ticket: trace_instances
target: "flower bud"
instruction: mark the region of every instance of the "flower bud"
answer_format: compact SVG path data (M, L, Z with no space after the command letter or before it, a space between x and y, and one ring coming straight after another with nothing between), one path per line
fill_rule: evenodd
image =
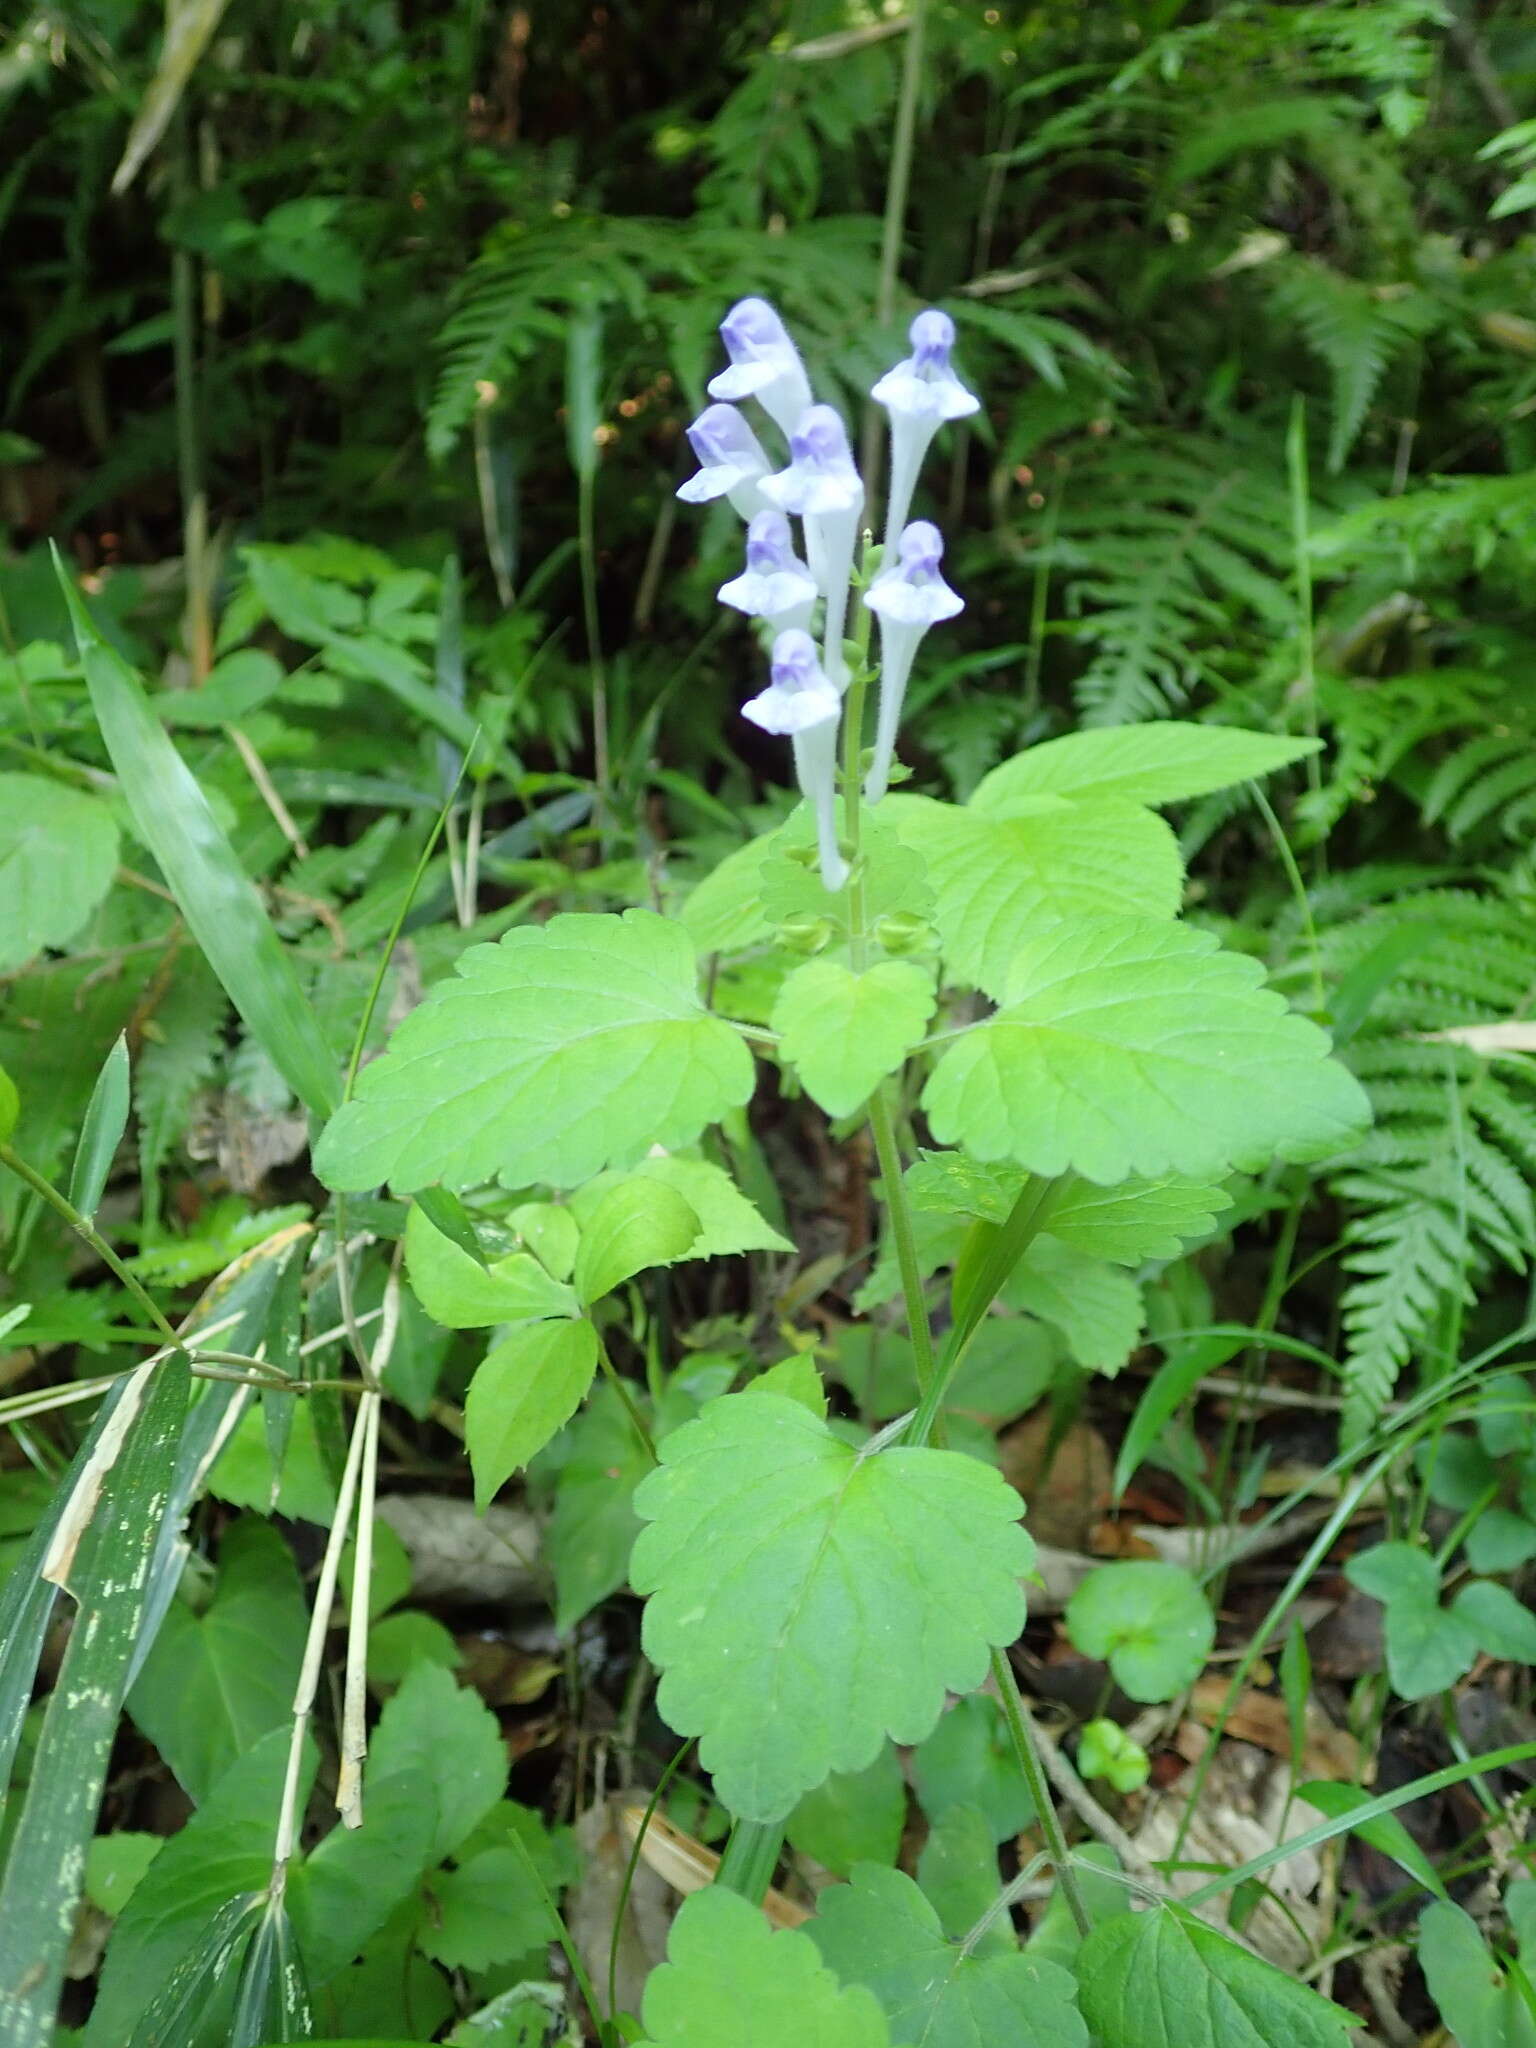
M809 912L797 912L788 917L777 927L776 936L779 944L787 950L801 955L813 955L825 949L836 935L836 928L830 918Z

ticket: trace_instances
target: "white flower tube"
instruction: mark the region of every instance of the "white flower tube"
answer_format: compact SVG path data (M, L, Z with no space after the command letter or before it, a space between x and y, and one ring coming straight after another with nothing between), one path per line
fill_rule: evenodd
M931 625L959 614L964 604L942 576L943 537L930 521L914 521L901 531L897 561L880 569L864 599L866 605L880 621L880 698L875 745L864 787L865 800L875 804L886 793L904 696L917 646Z
M835 768L841 696L820 665L811 636L799 627L780 633L773 646L770 686L743 706L743 714L769 733L791 736L798 783L815 816L822 880L829 892L841 888L849 872L837 844Z
M690 503L708 502L725 495L743 520L749 520L766 505L758 484L771 468L770 460L744 416L730 404L715 404L707 408L685 431L701 466L697 473L677 488L676 497Z
M787 436L812 400L810 385L800 357L779 315L766 301L751 296L736 303L718 328L731 360L728 368L714 376L708 387L711 397L734 402L754 396Z
M891 440L891 468L885 535L887 549L906 521L921 464L940 424L979 411L979 400L960 383L948 361L957 334L951 318L935 308L917 314L908 331L913 353L879 379L870 395L888 411Z
M717 596L723 603L747 615L762 618L781 631L794 627L808 629L817 592L816 580L796 554L787 518L774 508L755 514L748 526L746 540L747 569L720 587Z
M761 481L762 494L773 504L803 518L809 568L826 600L822 658L827 674L843 689L848 676L841 652L852 569L865 491L854 462L843 422L833 407L818 403L807 408L790 436L791 465Z

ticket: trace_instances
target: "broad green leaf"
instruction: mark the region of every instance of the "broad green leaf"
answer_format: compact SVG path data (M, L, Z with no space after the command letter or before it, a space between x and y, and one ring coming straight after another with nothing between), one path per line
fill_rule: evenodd
M692 889L681 909L681 922L701 954L742 951L766 938L772 927L762 908L761 867L774 835L765 835L733 849Z
M860 1772L831 1774L823 1783L804 1795L789 1818L786 1831L790 1845L836 1875L845 1877L857 1863L895 1864L900 1849L907 1808L906 1783L893 1747L885 1742L870 1765Z
M122 2048L155 1991L195 1949L202 1933L225 1903L261 1889L270 1877L274 1836L289 1753L289 1732L276 1729L235 1762L208 1799L162 1847L132 1892L112 1934L85 2038L85 2048ZM305 1755L300 1784L301 1805L314 1774L314 1755Z
M892 807L886 804L862 814L860 854L842 888L831 893L824 888L814 852L816 828L808 808L800 805L766 849L758 879L764 916L775 927L798 915L825 916L844 933L854 928L852 890L859 887L866 927L875 927L886 914L901 913L928 918L934 903L922 854L905 842Z
M1105 1658L1117 1683L1133 1699L1146 1702L1169 1700L1199 1677L1214 1640L1214 1618L1208 1600L1191 1574L1180 1567L1152 1561L1135 1560L1097 1567L1076 1590L1065 1612L1068 1632L1075 1647L1087 1656Z
M1155 1180L1131 1180L1108 1189L1075 1179L1056 1195L1046 1216L1042 1232L1082 1253L1120 1265L1136 1266L1149 1259L1167 1260L1181 1256L1187 1245L1208 1237L1223 1212L1232 1206L1232 1197L1223 1189L1205 1182L1170 1178Z
M704 1160L666 1155L645 1158L634 1170L638 1176L667 1185L680 1194L694 1211L699 1221L699 1230L686 1255L692 1259L719 1257L756 1250L786 1252L795 1249L789 1240L771 1226L757 1207L722 1168Z
M1002 1290L1007 1303L1044 1319L1062 1332L1075 1360L1083 1366L1113 1374L1124 1365L1141 1334L1144 1321L1141 1288L1126 1272L1043 1234L1032 1243Z
M190 930L254 1038L313 1116L324 1117L337 1105L341 1092L338 1064L256 892L214 816L207 799L166 734L133 671L99 636L71 581L55 563L71 613L95 713L136 830L153 854Z
M459 1685L449 1673L436 1666L415 1671L383 1709L370 1748L368 1788L375 1791L388 1781L419 1773L432 1789L436 1820L431 1847L433 1863L453 1854L496 1806L505 1789L510 1764L495 1717L475 1692Z
M307 1609L291 1552L274 1530L252 1517L233 1522L222 1537L214 1596L200 1616L179 1600L172 1602L127 1703L133 1719L153 1743L193 1802L202 1805L228 1766L272 1729L291 1722L293 1697L306 1633Z
M558 1280L569 1281L579 1243L579 1230L572 1208L562 1203L539 1201L520 1204L510 1212L507 1220L522 1241L551 1275Z
M688 1258L701 1229L699 1218L684 1196L663 1181L635 1178L623 1181L605 1192L589 1219L584 1220L572 1278L576 1293L583 1305L591 1305L641 1271Z
M905 1744L920 1741L937 1721L947 1691L968 1692L982 1681L991 1647L1014 1640L1024 1618L1020 1576L1029 1570L1034 1548L1018 1523L1022 1503L996 1471L958 1453L911 1447L862 1456L802 1405L767 1393L721 1397L662 1444L661 1467L638 1488L635 1507L649 1525L635 1545L630 1574L636 1591L649 1596L642 1635L647 1653L663 1673L657 1703L671 1727L701 1737L700 1755L724 1804L741 1820L778 1820L833 1770L861 1770L871 1763L885 1734Z
M21 967L45 947L64 947L84 926L112 885L119 859L119 833L106 801L48 777L0 773L0 973Z
M407 1271L413 1292L431 1317L448 1328L463 1329L571 1315L578 1304L572 1290L551 1278L540 1263L528 1253L515 1253L484 1266L434 1226L421 1206L413 1203L407 1222L405 1245Z
M1295 739L1206 724L1163 720L1148 724L1086 730L1032 746L987 774L971 801L977 809L1004 816L1020 800L1042 796L1112 798L1137 804L1158 805L1204 795L1232 784L1262 777L1319 751L1318 740Z
M19 1093L13 1080L4 1069L0 1067L0 1143L8 1142L14 1133L21 1109Z
M1472 1917L1461 1907L1444 1901L1431 1904L1420 1917L1417 1955L1429 1990L1458 2048L1536 2048L1536 2022L1514 1982L1500 1968Z
M1388 1673L1395 1691L1408 1700L1424 1699L1453 1685L1473 1665L1479 1645L1479 1631L1459 1607L1445 1608L1440 1603L1440 1570L1432 1555L1405 1542L1394 1541L1375 1545L1348 1561L1344 1572L1354 1586L1383 1603Z
M473 1376L465 1401L465 1438L474 1475L476 1505L483 1509L509 1476L534 1456L572 1415L590 1386L598 1361L598 1337L591 1322L584 1318L525 1325L511 1333L492 1349Z
M1090 2029L1120 2048L1280 2048L1347 2048L1354 2017L1177 1907L1157 1907L1142 1913L1119 1913L1091 1931L1078 1952L1076 1969L1081 2007Z
M996 1899L1001 1886L996 1841L992 1825L977 1807L963 1804L949 1807L932 1823L918 1859L917 1876L920 1889L933 1906L944 1933L955 1940L967 1937ZM1010 1951L1018 1946L1010 1921L996 1921L978 1944L978 1954L998 1949Z
M85 1896L96 1909L114 1920L121 1914L137 1886L165 1844L165 1838L155 1834L121 1831L94 1837L87 1853L84 1883Z
M447 1967L481 1970L543 1948L559 1933L528 1864L533 1863L545 1890L554 1898L578 1872L568 1831L549 1832L536 1812L503 1800L465 1845L454 1870L428 1878L425 1920L416 1935L417 1945ZM507 1838L514 1833L522 1844L521 1850Z
M363 1826L357 1829L334 1826L301 1865L290 1872L286 1894L308 1970L317 1986L322 1985L355 1956L413 1898L424 1874L436 1864L433 1829L440 1816L438 1782L418 1760L393 1773L373 1758L365 1779Z
M1164 821L1132 804L1110 801L1075 803L1052 797L1032 799L1029 809L1005 816L899 794L887 799L904 842L923 856L936 900L934 915L951 977L994 992L1018 948L1045 925L1125 913L1148 919L1173 919L1179 905L1184 875L1176 841Z
M11 2048L27 2048L50 2039L83 1880L86 1851L94 1830L136 1642L147 1604L151 1567L186 1415L189 1381L187 1361L180 1353L157 1365L145 1364L127 1384L59 1522L45 1569L75 1603L72 1629L48 1703L0 1887L0 2035Z
M892 2043L937 2048L1088 2048L1089 2034L1077 2007L1073 1976L1056 1964L1018 1951L972 1953L946 1939L935 1910L915 1883L900 1871L865 1864L853 1873L852 1884L832 1886L819 1894L817 1915L805 1929L844 1984L863 1984L874 1992L886 2014Z
M516 927L497 945L473 946L458 959L456 977L439 984L397 1029L385 1053L361 1072L356 1095L327 1126L316 1151L316 1171L332 1187L364 1190L388 1179L402 1193L436 1179L455 1187L502 1177L510 1185L575 1186L609 1165L630 1166L655 1145L674 1150L751 1096L754 1061L734 1028L707 1013L698 999L693 947L682 929L642 909L623 914L559 914L542 927Z
M973 1807L985 1817L994 1843L1017 1835L1034 1817L1035 1808L1014 1753L998 1702L987 1694L976 1693L955 1702L912 1755L912 1773L924 1813L932 1823L957 1806Z
M863 1987L841 1989L810 1939L798 1931L772 1932L759 1909L721 1887L711 1887L685 1900L668 1937L668 1959L647 1980L643 2006L644 2042L651 2048L885 2048L890 2039L878 2001Z
M601 1383L564 1440L569 1445L558 1475L555 1508L544 1535L543 1558L556 1579L555 1622L560 1633L567 1633L598 1603L626 1583L633 1541L641 1526L632 1504L634 1490L652 1468L652 1461L614 1389Z
M832 1116L847 1116L859 1109L882 1080L899 1069L910 1052L921 1042L936 1002L931 973L906 960L885 960L857 973L835 959L814 958L799 966L783 983L769 1022L780 1037L780 1050L812 1098Z
M812 1357L803 1352L779 1362L751 1382L743 1391L776 1394L796 1401L818 1416L825 1417L829 1408L826 1384Z
M450 1631L434 1617L413 1609L388 1615L369 1628L367 1666L369 1684L383 1688L398 1686L418 1664L432 1663L454 1672L467 1660Z
M1529 1666L1536 1665L1536 1616L1510 1589L1487 1580L1475 1580L1463 1586L1452 1601L1452 1611L1473 1630L1479 1648L1491 1656Z
M1410 1598L1438 1601L1441 1573L1435 1559L1429 1551L1400 1540L1376 1544L1354 1556L1345 1564L1345 1575L1353 1585L1370 1596L1385 1603Z
M1297 1160L1324 1157L1356 1138L1369 1120L1369 1106L1357 1081L1329 1056L1326 1036L1263 986L1259 963L1218 949L1212 936L1184 927L1128 918L1086 918L1046 930L1018 949L1000 987L1003 1008L944 1052L922 1097L936 1137L962 1145L981 1160L1008 1158L1046 1177L1070 1171L1107 1186L1135 1176L1218 1176L1234 1166L1256 1170L1276 1156Z

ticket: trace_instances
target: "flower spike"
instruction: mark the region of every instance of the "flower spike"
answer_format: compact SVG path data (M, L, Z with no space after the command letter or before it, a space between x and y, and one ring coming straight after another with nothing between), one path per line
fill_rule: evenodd
M817 583L795 552L788 521L778 510L768 509L756 514L748 525L746 541L747 569L719 588L719 601L748 615L764 618L782 630L808 626L817 592Z
M841 652L851 574L865 492L853 459L845 426L833 406L818 404L807 408L790 435L791 462L787 468L762 480L761 490L771 503L802 516L810 570L827 601L822 659L829 675L842 687L846 674Z
M767 731L791 736L799 786L815 815L823 885L831 892L841 888L849 872L837 844L835 780L837 737L841 708L841 694L819 664L814 642L804 629L792 628L780 634L773 645L770 686L743 707L744 715Z
M676 497L690 503L706 502L725 496L742 518L750 520L765 504L758 482L770 471L771 462L744 416L730 404L715 404L708 407L685 431L701 466L698 472L677 488Z
M879 571L863 601L880 620L880 698L875 745L863 792L868 802L877 803L886 792L905 691L918 644L930 626L960 613L964 603L943 578L941 567L944 545L941 533L931 522L919 520L908 524L901 533L897 561Z
M749 296L732 307L719 329L731 360L728 368L715 376L708 386L711 397L731 401L755 396L786 435L811 402L811 390L800 356L775 309L762 299Z
M921 463L940 424L979 411L979 400L958 380L948 360L957 334L952 319L940 310L929 309L916 315L908 331L913 353L879 379L870 395L889 412L891 436L891 474L885 537L887 548L905 523Z

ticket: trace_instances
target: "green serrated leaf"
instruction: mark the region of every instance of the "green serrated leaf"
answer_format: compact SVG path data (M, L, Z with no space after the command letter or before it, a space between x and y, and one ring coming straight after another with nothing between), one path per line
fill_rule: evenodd
M701 1230L700 1219L682 1194L664 1181L635 1178L622 1181L605 1192L589 1217L584 1219L572 1278L577 1296L588 1307L639 1272L688 1258Z
M415 1295L430 1316L447 1328L464 1329L572 1315L578 1304L572 1289L551 1278L542 1265L528 1253L515 1253L485 1266L436 1228L421 1206L413 1203L407 1223L405 1242L407 1273Z
M1205 1182L1169 1178L1157 1180L1133 1180L1108 1189L1075 1179L1057 1194L1046 1216L1042 1232L1082 1253L1120 1265L1136 1266L1149 1259L1165 1260L1180 1257L1187 1245L1209 1236L1223 1212L1232 1206L1232 1197L1223 1189Z
M1141 1287L1124 1271L1046 1234L1033 1241L1002 1291L1006 1303L1046 1320L1062 1333L1077 1364L1112 1374L1123 1366L1140 1337L1144 1321Z
M899 1742L919 1742L937 1721L947 1691L970 1691L981 1681L991 1646L1013 1641L1023 1621L1022 1577L1034 1550L1017 1520L1022 1504L996 1471L960 1454L908 1447L863 1457L800 1404L765 1394L724 1396L665 1441L660 1468L637 1490L635 1508L648 1523L631 1558L631 1583L649 1598L643 1629L646 1652L662 1671L659 1707L674 1729L701 1737L701 1760L715 1775L717 1794L739 1819L776 1821L833 1770L863 1770L887 1734ZM909 1648L898 1660L887 1647L898 1640Z
M74 789L49 777L0 773L0 973L22 966L44 947L62 947L75 937L111 887L119 859L119 833L110 809L100 797Z
M1176 1907L1159 1907L1143 1913L1119 1913L1091 1931L1078 1952L1076 1972L1082 2009L1091 2030L1122 2048L1266 2048L1346 2048L1355 2017Z
M429 1887L429 1912L416 1937L421 1950L448 1968L482 1970L526 1954L553 1940L556 1928L530 1879L523 1857L512 1847L490 1847L431 1879Z
M1003 816L1019 801L1040 796L1112 798L1137 804L1158 805L1204 795L1230 785L1264 776L1317 752L1321 742L1173 720L1147 724L1086 730L1029 747L985 776L971 801L977 809Z
M975 1809L984 1816L994 1843L1012 1838L1034 1818L1035 1808L1018 1763L997 1700L979 1692L955 1702L913 1754L912 1771L923 1810L932 1823L959 1805Z
M402 1193L435 1179L453 1187L502 1178L512 1185L574 1186L607 1166L630 1166L655 1145L674 1150L749 1098L754 1084L753 1060L735 1029L707 1013L698 999L693 948L685 932L648 911L634 909L623 916L560 914L541 927L517 927L496 946L473 946L458 960L456 978L440 984L398 1028L384 1054L361 1072L356 1095L327 1126L316 1151L316 1171L331 1187L364 1190L388 1179Z
M950 977L994 992L1017 949L1045 924L1126 913L1150 919L1171 919L1178 910L1184 872L1174 836L1162 819L1132 804L1100 801L1073 803L1052 797L1031 800L1032 809L1005 816L901 794L886 800L905 843L923 856L935 898L934 916Z
M854 1872L852 1884L830 1887L820 1894L817 1915L805 1929L844 1984L863 1984L874 1992L886 2014L892 2043L922 2048L982 2048L982 2044L1009 2044L1009 2048L1088 2048L1089 2034L1077 2007L1073 1977L1054 1963L1016 1951L975 1954L946 1940L936 1912L915 1883L900 1871L864 1865Z
M1262 968L1244 956L1221 952L1207 933L1125 917L1056 924L1018 949L1000 985L1002 1009L950 1047L941 1058L922 1098L936 1136L987 1160L1007 1157L1045 1177L1069 1171L1108 1186L1136 1176L1219 1176L1234 1166L1256 1170L1274 1158L1311 1159L1329 1155L1357 1137L1369 1121L1369 1105L1357 1081L1329 1056L1326 1035L1261 985Z
M713 1886L685 1900L668 1937L668 1961L651 1974L644 1994L643 2019L647 2048L792 2048L887 2048L890 2038L878 2000L861 1986L841 1989L811 1940L799 1931L772 1932L758 1909L734 1893Z
M801 1799L787 1822L786 1833L791 1846L836 1875L846 1876L857 1863L894 1864L899 1854L907 1808L906 1785L899 1760L889 1742L882 1745L873 1763L860 1772L835 1773Z
M1473 1630L1479 1648L1488 1655L1526 1665L1536 1664L1536 1616L1510 1589L1486 1580L1475 1580L1461 1587L1452 1602L1452 1611Z
M780 1049L813 1099L832 1116L849 1116L863 1105L880 1081L900 1068L909 1053L922 1041L936 1001L931 974L911 962L888 959L857 973L838 960L818 958L806 961L785 979L771 1014L771 1026L780 1036Z
M920 1889L933 1906L945 1934L954 1939L966 1938L996 1899L1001 1884L994 1829L978 1807L962 1804L949 1807L932 1823L918 1860L917 1875ZM977 1953L1017 1948L1011 1922L996 1921L977 1945Z
M1148 1702L1171 1699L1200 1675L1214 1640L1214 1615L1194 1576L1180 1567L1152 1561L1135 1560L1097 1567L1080 1585L1068 1605L1066 1620L1072 1643L1087 1656L1106 1658L1116 1681L1131 1698Z
M172 1603L129 1697L128 1708L134 1721L154 1744L191 1800L202 1805L228 1766L272 1729L290 1722L308 1615L292 1554L277 1532L252 1517L233 1522L222 1538L213 1599L200 1616L179 1600Z
M473 1470L477 1508L483 1508L512 1473L526 1464L573 1414L586 1392L597 1368L598 1338L591 1322L584 1318L526 1325L507 1336L489 1352L472 1379L465 1401L465 1437Z

